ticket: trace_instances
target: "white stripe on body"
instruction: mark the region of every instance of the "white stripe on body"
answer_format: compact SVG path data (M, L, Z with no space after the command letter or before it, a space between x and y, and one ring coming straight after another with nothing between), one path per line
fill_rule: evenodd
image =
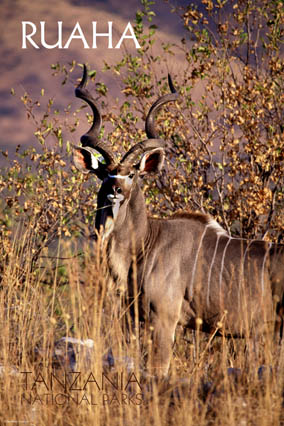
M264 295L264 274L265 264L267 257L269 253L269 251L272 245L271 241L268 245L268 249L267 249L263 259L262 270L261 280L262 296Z
M210 285L212 270L214 263L217 251L219 240L221 235L224 235L221 233L217 234L217 238L214 253L212 259L208 276L207 293L207 306L209 306L209 295Z
M233 238L229 236L228 239L228 240L224 249L221 264L221 266L219 280L219 292L220 306L221 304L221 294L222 280L224 265L225 255L229 244Z
M194 265L192 271L192 275L191 279L190 290L189 294L190 298L192 298L193 292L193 286L195 275L197 263L198 258L199 254L202 244L204 237L206 233L207 229L209 225L207 224L205 227L200 240L196 255Z

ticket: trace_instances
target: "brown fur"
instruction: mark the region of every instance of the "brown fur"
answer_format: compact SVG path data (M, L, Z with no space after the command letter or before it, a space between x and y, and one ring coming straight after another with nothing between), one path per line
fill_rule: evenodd
M180 210L180 211L175 212L168 218L169 220L176 219L185 219L197 221L205 225L209 223L210 217L209 215L201 213L201 212L184 211Z
M199 212L177 212L167 219L154 219L148 217L144 197L138 182L139 178L149 172L158 172L164 163L163 143L155 132L154 119L156 112L163 104L175 100L177 93L172 90L172 94L162 96L152 107L146 119L147 140L134 145L117 165L110 150L105 150L105 158L108 169L102 164L96 168L92 168L88 152L84 153L89 161L78 163L80 169L88 166L103 182L98 195L98 202L95 226L98 232L102 232L107 245L109 273L115 283L127 291L127 300L131 307L136 299L134 290L138 284L139 294L138 300L140 319L146 322L152 343L149 358L153 360L150 366L154 375L167 376L174 340L177 323L193 328L197 319L201 318L203 330L215 330L223 323L222 334L243 336L253 334L257 336L262 335L264 331L270 332L278 313L279 324L283 315L284 291L284 247L270 244L263 241L248 241L244 239L231 238L210 216ZM84 90L87 74L85 66L82 80L75 95L89 102L97 118L93 120L98 124L98 110L88 92ZM82 143L91 142L91 146L98 145L99 126L94 126L84 137ZM274 295L279 299L276 313L273 299ZM110 176L111 172L119 176Z

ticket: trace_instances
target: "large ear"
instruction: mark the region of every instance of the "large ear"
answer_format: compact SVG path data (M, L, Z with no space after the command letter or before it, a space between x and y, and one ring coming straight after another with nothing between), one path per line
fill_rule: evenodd
M142 157L140 161L139 167L140 175L144 175L150 173L154 173L159 172L162 168L164 163L165 153L164 155L164 150L161 148L157 148L150 151L147 151Z
M73 146L73 161L76 168L82 173L87 174L91 172L96 174L99 179L103 180L106 174L106 165L102 156L94 149L90 147L79 147Z

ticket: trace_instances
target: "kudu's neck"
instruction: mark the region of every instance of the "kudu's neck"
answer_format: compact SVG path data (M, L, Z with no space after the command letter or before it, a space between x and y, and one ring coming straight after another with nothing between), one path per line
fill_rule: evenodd
M146 237L148 229L148 220L144 196L138 182L133 188L129 199L126 205L121 208L114 226L112 237L118 245L123 246L125 250L129 250L131 252L135 251L136 252L140 250Z
M113 230L109 236L107 248L108 256L108 263L110 274L118 287L124 291L126 290L126 286L129 279L129 272L135 256L139 257L139 252L143 251L144 243L147 237L148 227L148 222L144 197L138 183L133 187L129 200L119 208L119 212L115 221Z

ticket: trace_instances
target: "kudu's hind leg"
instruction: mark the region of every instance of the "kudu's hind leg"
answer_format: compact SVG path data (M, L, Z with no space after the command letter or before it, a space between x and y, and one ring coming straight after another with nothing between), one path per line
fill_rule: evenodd
M283 327L284 329L284 294L277 294L277 292L275 293L273 297L275 306L274 307L274 308L276 315L275 319L274 336L275 339L279 344L283 338L284 332Z

